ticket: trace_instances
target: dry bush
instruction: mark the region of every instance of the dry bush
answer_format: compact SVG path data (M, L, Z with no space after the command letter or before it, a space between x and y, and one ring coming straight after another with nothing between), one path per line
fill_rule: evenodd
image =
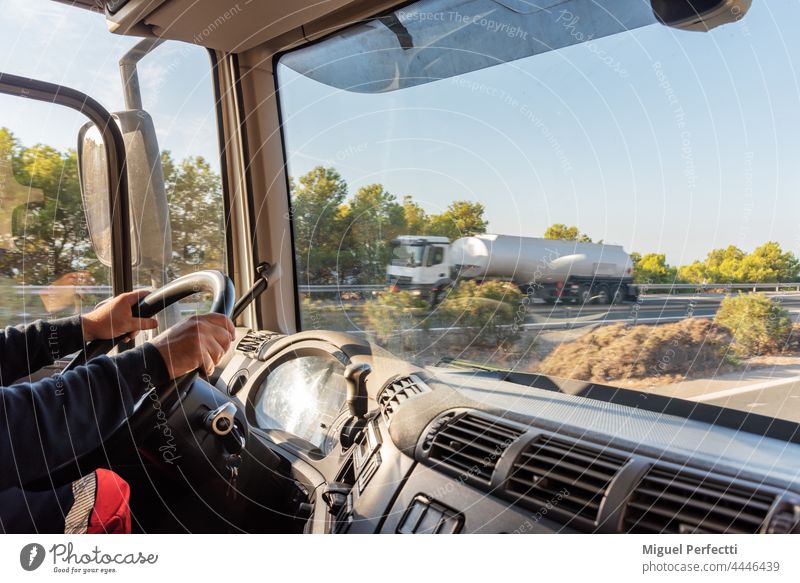
M518 330L513 327L518 316L522 294L515 285L504 282L490 281L479 284L468 280L460 284L440 305L437 312L437 317L444 325L464 329L465 341L467 345L484 346L492 346L511 345L518 338Z
M547 356L537 368L538 372L559 377L604 383L611 383L615 381L648 379L654 384L668 383L691 376L720 372L732 366L727 354L732 338L728 331L705 319L688 318L679 322L654 326L617 324L599 327L574 341L560 345Z
M726 297L721 303L715 318L716 323L727 328L733 336L734 342L732 347L736 355L744 358L761 355L777 354L784 350L792 328L792 324L788 311L762 294L742 294Z

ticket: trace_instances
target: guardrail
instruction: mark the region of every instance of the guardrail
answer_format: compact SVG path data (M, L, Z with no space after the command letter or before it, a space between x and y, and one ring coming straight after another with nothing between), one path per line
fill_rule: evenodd
M790 282L788 283L736 283L686 284L682 283L636 284L640 291L679 291L692 290L696 291L721 289L728 290L734 290L738 289L756 291L762 290L773 291L789 290L800 292L800 282ZM39 294L70 290L77 294L99 294L110 295L112 287L94 285L74 286L18 285L14 286L17 294L35 293ZM328 293L369 292L382 291L386 289L386 284L331 284L309 285L300 284L297 289L301 293Z
M793 282L789 283L721 283L699 284L668 283L654 284L636 284L640 291L646 292L656 290L668 291L691 290L701 291L704 290L715 290L719 289L732 290L741 289L755 292L761 290L775 291L788 290L796 291L800 292L800 282Z
M324 284L322 285L299 285L298 289L300 293L335 293L358 292L363 292L382 291L386 289L386 284L363 284L359 285L337 284Z

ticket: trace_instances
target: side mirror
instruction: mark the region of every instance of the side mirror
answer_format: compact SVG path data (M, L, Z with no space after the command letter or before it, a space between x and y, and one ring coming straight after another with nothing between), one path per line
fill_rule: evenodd
M113 113L125 141L131 224L131 244L133 265L149 270L162 271L170 262L172 255L172 244L169 217L161 158L152 118L143 109ZM79 133L77 150L81 191L89 234L98 259L106 266L111 266L110 211L108 204L108 191L110 187L107 175L105 153L100 132L90 121L82 127Z
M708 31L720 25L738 21L744 16L751 6L752 0L651 0L651 4L654 15L662 24L675 28L704 32Z

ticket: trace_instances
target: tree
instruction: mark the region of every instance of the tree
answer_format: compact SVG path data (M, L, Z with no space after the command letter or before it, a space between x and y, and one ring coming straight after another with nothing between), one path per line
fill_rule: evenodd
M106 270L98 263L88 238L79 185L76 153L72 149L62 153L51 147L39 144L23 148L9 131L3 127L0 131L0 154L4 159L7 173L9 155L14 183L3 186L0 198L12 208L3 208L5 238L2 271L6 273L16 273L19 280L29 284L47 285L66 274L90 269L97 277ZM21 188L25 195L22 199L10 193ZM93 277L87 273L80 280L88 284Z
M442 214L431 216L428 222L427 234L448 237L451 241L460 238L485 233L489 222L484 218L485 208L483 204L477 202L463 201L453 201Z
M709 252L705 262L705 266L707 277L711 282L718 283L733 283L739 281L741 263L745 256L744 252L734 245L730 245L723 249L716 249Z
M676 275L676 269L667 264L665 254L649 253L642 256L636 265L634 278L637 283L670 283L675 281Z
M708 283L708 271L704 262L695 261L691 264L679 267L677 273L677 281L688 283L703 284Z
M403 196L403 207L405 226L405 230L407 234L416 235L428 234L428 229L429 217L422 207L417 204L410 195Z
M349 251L348 255L343 255L338 259L343 274L356 276L361 280L370 282L381 281L385 278L385 270L390 254L390 241L402 234L406 227L404 209L392 194L385 190L381 184L372 184L360 188L349 202L342 207L340 215L345 225L346 243L342 248Z
M584 242L591 243L592 239L584 233L580 233L577 226L568 226L559 222L548 227L545 231L544 238L551 239Z
M295 248L302 282L322 283L331 280L336 264L346 222L340 217L340 208L347 194L347 185L336 169L317 166L296 181L290 180Z
M161 158L170 212L170 224L172 232L173 259L170 265L171 275L177 276L201 269L221 269L225 262L225 239L224 212L221 179L202 156L189 157L176 164L169 151L163 151Z
M739 281L751 283L788 282L797 281L800 264L792 252L784 252L778 243L770 241L760 246L741 260L737 274Z

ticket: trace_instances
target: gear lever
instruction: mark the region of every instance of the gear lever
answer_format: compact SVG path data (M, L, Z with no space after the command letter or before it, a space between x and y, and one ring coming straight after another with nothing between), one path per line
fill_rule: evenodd
M366 385L366 380L373 368L367 363L348 365L344 372L344 377L347 382L347 395L346 400L351 419L343 425L341 436L341 446L346 449L353 445L357 436L366 424L366 415L368 411L368 393Z

